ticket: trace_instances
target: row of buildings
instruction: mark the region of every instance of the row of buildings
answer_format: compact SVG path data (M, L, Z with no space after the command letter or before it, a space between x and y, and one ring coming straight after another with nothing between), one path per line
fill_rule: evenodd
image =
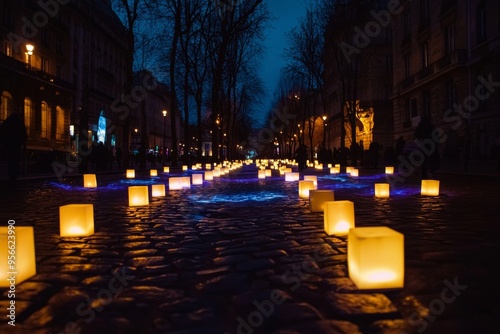
M24 164L25 169L52 171L51 162L56 160L65 164L78 164L78 150L101 142L110 151L118 148L137 151L142 144L144 148L160 152L171 147L170 129L171 119L169 112L169 90L167 86L158 82L150 72L137 73L130 96L123 96L126 87L129 49L125 27L112 9L111 0L70 0L39 1L33 0L1 0L0 5L0 40L2 44L0 52L0 126L12 113L19 113L24 120L27 136ZM124 133L125 118L129 121L128 133ZM122 147L125 142L130 143L129 147ZM181 129L179 116L177 130ZM82 131L87 132L86 136L82 136ZM8 140L0 145L8 145Z
M368 1L371 8L362 7L359 1L347 1L340 5L326 34L325 80L328 103L329 147L340 147L342 122L346 133L345 147L351 146L350 125L346 115L349 110L343 103L347 101L355 101L356 123L356 142L362 141L366 150L373 141L384 147L394 146L400 136L408 143L414 139L415 131L422 118L430 119L434 127L443 133L434 141L442 157L451 160L486 159L500 156L500 57L500 26L498 18L500 11L500 2L480 0L404 0L400 1Z

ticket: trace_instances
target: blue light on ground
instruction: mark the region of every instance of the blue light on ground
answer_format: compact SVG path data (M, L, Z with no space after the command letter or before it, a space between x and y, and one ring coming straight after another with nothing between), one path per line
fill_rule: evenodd
M237 203L251 201L255 201L259 202L268 201L281 198L286 198L287 196L281 193L264 191L259 192L244 193L226 194L219 194L211 196L201 195L194 195L188 196L189 200L199 203Z

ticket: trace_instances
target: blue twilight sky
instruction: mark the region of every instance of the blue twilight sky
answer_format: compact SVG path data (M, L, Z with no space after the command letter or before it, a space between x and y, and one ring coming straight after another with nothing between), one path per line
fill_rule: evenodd
M270 10L271 14L275 19L271 21L267 33L267 37L264 42L265 50L260 71L260 75L263 79L266 92L262 106L262 117L256 115L256 120L260 120L266 114L270 107L273 98L273 94L280 78L280 72L286 62L284 55L284 48L287 47L287 40L285 34L298 24L298 20L305 15L308 0L266 0ZM265 126L259 122L258 126Z

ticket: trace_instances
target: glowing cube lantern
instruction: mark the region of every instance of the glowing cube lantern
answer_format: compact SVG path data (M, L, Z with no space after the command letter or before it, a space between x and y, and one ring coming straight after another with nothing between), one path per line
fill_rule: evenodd
M213 177L220 177L220 167L215 167L213 171Z
M355 227L354 210L354 203L351 201L341 200L343 201L332 201L324 202L324 226L325 232L329 235L347 235L350 229Z
M163 184L153 184L152 187L152 197L164 197L165 195L165 185Z
M424 196L439 196L439 187L440 181L436 180L422 180L421 185L421 195Z
M330 174L339 174L340 172L340 168L338 167L333 167L331 168L330 169Z
M284 171L285 175L287 173L291 173L292 172L292 168L285 168Z
M182 178L180 177L172 177L170 178L169 179L169 190L181 190L182 188Z
M83 187L88 188L93 188L97 187L96 175L94 174L84 174L83 177Z
M166 165L163 169L164 174L165 173L169 173L170 171L169 167L167 166Z
M211 164L207 163L206 165L205 163L205 170L207 170L207 171L212 169Z
M128 188L129 202L129 206L141 206L148 205L149 203L149 191L148 186L130 186Z
M205 171L204 176L205 174L205 180L209 181L213 180L213 172L209 170L210 171Z
M346 174L351 174L353 169L355 168L351 166L347 166L346 169Z
M272 175L272 170L270 169L265 169L265 176L267 177L271 177Z
M315 169L322 170L323 168L323 164L316 164L315 167Z
M336 164L333 166L340 169L341 165L340 167L340 164Z
M309 207L311 212L323 212L324 210L324 204L325 202L334 201L334 191L332 190L310 190L309 193Z
M192 177L192 184L195 185L202 185L203 183L203 174L192 174L191 179Z
M385 167L385 174L394 174L394 167L390 166L386 166L388 167Z
M359 175L359 170L355 168L352 168L350 174L350 176L354 177L358 177Z
M150 171L150 175L151 177L155 177L158 176L158 173L156 169L151 169Z
M380 198L389 198L390 196L390 187L389 183L375 183L375 187L374 189L375 193L375 197Z
M314 190L318 189L317 188L317 176L313 175L305 175L304 178L304 180L308 180L313 181L314 186Z
M92 204L71 204L59 207L60 223L60 237L74 237L89 236L94 234L94 212Z
M126 172L126 178L135 178L135 170L131 169L127 169Z
M188 175L187 177L181 177L182 181L181 179L182 184L182 188L190 189L191 185L191 179Z
M21 226L16 226L10 223L15 221L9 221L8 226L0 227L0 288L6 288L12 285L16 285L35 275L36 273L36 263L34 237L33 227ZM9 245L12 245L12 236L15 236L15 258L14 262L7 261L8 257L11 256ZM15 280L11 280L12 276L14 276Z
M258 170L258 178L261 179L265 179L266 175L265 170Z
M188 170L188 166L187 165L183 165L182 167L182 171L187 171Z
M347 252L349 277L359 289L383 289L402 288L404 285L404 235L392 229L382 226L376 227L366 227L354 228L349 231L347 244L348 246Z
M298 189L299 197L304 198L308 198L309 196L309 192L310 190L314 190L314 182L311 180L300 180L298 185Z
M300 174L295 172L289 172L285 173L285 181L289 182L298 181L300 177Z

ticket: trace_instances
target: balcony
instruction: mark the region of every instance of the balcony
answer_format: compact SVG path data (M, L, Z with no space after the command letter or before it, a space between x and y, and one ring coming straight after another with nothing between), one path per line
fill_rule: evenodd
M439 73L448 69L454 66L461 66L466 64L467 60L467 49L458 49L453 51L449 54L435 62L426 67L420 71L409 77L399 82L399 90L405 90L413 86L418 84L427 79L435 75L439 75Z

